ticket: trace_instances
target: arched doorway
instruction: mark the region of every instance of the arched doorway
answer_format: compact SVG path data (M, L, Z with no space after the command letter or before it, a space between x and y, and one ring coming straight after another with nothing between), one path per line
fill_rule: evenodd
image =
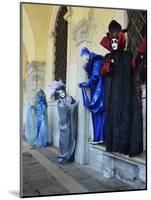
M61 6L58 12L57 19L56 17L55 32L55 67L55 73L54 71L55 76L55 80L59 80L60 79L65 83L66 83L66 79L67 63L67 40L68 24L66 20L65 21L64 16L67 12L67 7L65 6Z

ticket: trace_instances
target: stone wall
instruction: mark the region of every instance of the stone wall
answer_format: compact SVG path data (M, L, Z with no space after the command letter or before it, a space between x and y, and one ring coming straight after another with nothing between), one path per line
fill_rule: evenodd
M127 156L117 153L109 153L105 151L105 147L100 145L90 145L90 160L89 165L94 169L107 178L111 178L115 177L127 183L132 185L137 188L145 188L146 180L146 162L145 153L141 154L140 156L131 158Z

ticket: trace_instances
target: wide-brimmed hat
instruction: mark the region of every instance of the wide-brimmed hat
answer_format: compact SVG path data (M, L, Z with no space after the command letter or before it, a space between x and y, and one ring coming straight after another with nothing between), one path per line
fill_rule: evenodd
M111 46L111 42L112 38L117 38L118 40L118 50L123 50L125 47L126 43L125 32L127 32L127 29L123 29L123 31L121 26L117 21L113 20L109 23L108 29L108 33L107 31L106 36L103 37L100 42L101 45L111 52L113 51L112 47Z

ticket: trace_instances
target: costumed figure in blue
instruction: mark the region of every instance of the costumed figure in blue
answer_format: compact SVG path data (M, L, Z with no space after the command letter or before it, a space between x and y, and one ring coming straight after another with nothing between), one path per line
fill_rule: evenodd
M91 112L92 116L93 130L93 141L91 141L91 144L96 144L105 142L104 141L104 125L105 121L104 112L104 90L105 78L100 75L100 71L103 64L103 57L94 53L89 51L85 46L81 51L81 55L83 63L83 67L86 72L88 76L88 80L87 83L85 82L79 84L79 86L82 90L83 99L83 103L86 109ZM90 92L90 100L89 98L86 89L89 88Z
M37 124L36 115L35 110L34 112L31 106L33 104L34 106L35 102L29 102L26 107L25 116L25 136L27 143L33 146L36 146L37 138Z
M77 133L77 128L78 106L78 102L76 102L74 98L66 94L65 86L63 82L61 81L54 81L48 86L50 87L51 97L53 97L58 100L58 105L57 105L59 117L59 126L60 132L59 141L58 162L61 164L71 161L74 159L74 154L76 145Z
M24 127L27 127L25 131L25 136L28 143L33 146L39 147L43 147L47 146L48 142L48 123L47 106L46 97L44 92L40 89L37 93L35 99L35 105L31 105L31 104L28 105L28 109L26 117L26 126Z
M37 126L34 131L36 131L36 141L35 143L36 147L43 147L47 146L48 142L48 123L47 106L46 97L44 92L41 89L37 92L36 97L36 104L31 106L31 109L35 111L36 119L36 126Z

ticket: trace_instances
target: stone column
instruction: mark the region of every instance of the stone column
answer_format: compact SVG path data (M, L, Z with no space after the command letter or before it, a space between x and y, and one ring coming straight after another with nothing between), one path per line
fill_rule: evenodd
M47 57L48 58L47 60L45 82L45 88L47 96L48 110L48 122L49 130L48 141L51 145L52 144L57 147L59 147L55 144L58 142L54 143L54 141L56 141L56 136L58 139L59 130L58 132L58 128L56 132L56 128L58 123L58 119L56 118L57 112L57 104L51 99L50 98L50 93L48 85L54 80L55 76L54 71L55 73L55 48L56 34L54 29L51 33L50 31L49 38L48 50Z
M27 77L26 84L27 100L27 104L31 99L32 101L34 97L36 92L40 89L44 89L44 76L45 62L40 62L35 61L28 63L27 68Z
M55 73L55 55L56 49L55 45L56 39L56 34L55 30L49 34L49 45L48 49L49 47L47 58L50 58L47 60L47 64L48 62L49 64L47 67L47 73L51 74L48 76L46 76L46 81L47 85L49 83L53 80L54 80L55 76L54 71ZM47 87L49 85L45 86ZM48 78L49 76L49 80Z
M78 121L78 131L77 144L75 154L75 160L77 163L84 164L88 163L88 145L89 135L88 130L89 124L87 123L88 115L89 114L84 107L83 104L81 89L77 86L76 97L77 101L79 101ZM88 20L82 19L82 21L76 26L72 32L73 38L74 39L76 43L77 53L77 58L75 58L75 63L77 60L77 84L81 82L86 81L86 74L83 69L81 63L80 52L83 47L87 47L89 48L90 41L89 38L89 30L90 28Z

